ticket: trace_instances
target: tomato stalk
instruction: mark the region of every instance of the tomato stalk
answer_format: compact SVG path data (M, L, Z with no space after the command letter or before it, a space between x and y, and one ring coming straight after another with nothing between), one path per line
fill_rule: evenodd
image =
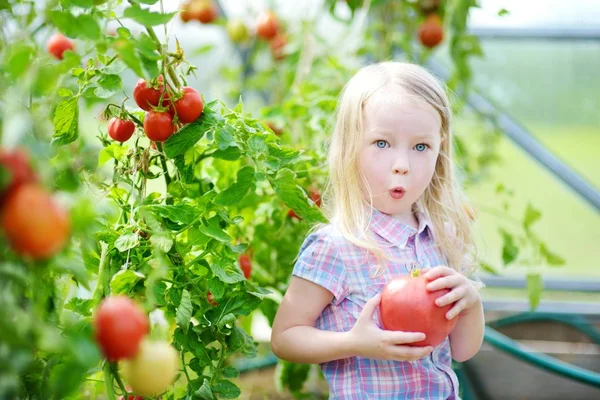
M107 395L109 400L115 400L115 395L113 385L113 378L111 373L110 364L109 362L105 360L104 363L103 367L104 377L104 381Z
M106 242L100 241L101 253L97 278L96 286L92 297L95 302L99 302L103 296L106 291L108 284L108 268L106 268L106 261L108 250L108 246Z

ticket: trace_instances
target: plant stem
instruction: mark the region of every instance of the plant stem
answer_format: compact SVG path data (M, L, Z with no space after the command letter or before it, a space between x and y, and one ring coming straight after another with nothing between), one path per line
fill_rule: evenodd
M167 189L168 187L171 182L171 178L168 172L168 169L164 155L164 148L163 143L159 142L156 142L157 147L159 150L161 164L164 171L164 176Z
M104 381L107 395L109 400L115 400L115 394L114 392L112 378L110 362L106 361L105 360L103 368L104 376Z
M160 41L151 27L145 27L150 37L155 41L157 49L164 59L166 61L168 57L165 53L163 49L162 45ZM165 62L165 64L168 73L173 83L178 87L181 85L174 70L172 66Z
M101 253L97 278L96 287L93 293L92 297L95 302L99 302L106 291L106 277L108 269L106 267L106 259L108 251L108 246L106 242L100 241Z

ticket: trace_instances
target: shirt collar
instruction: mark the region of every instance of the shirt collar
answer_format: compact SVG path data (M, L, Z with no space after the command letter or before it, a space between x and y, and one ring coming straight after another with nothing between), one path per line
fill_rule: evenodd
M432 227L431 223L423 212L417 211L415 215L419 223L418 228L415 228L397 219L374 208L372 208L370 227L372 231L394 245L405 248L408 241L411 236L425 234L430 235Z

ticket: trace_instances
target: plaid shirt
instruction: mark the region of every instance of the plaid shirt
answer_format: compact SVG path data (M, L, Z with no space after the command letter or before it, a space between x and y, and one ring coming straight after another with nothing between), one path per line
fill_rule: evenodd
M429 223L423 214L417 214L420 226L416 229L374 209L370 226L375 238L394 259L380 274L374 274L375 258L356 246L348 242L333 225L329 225L308 236L300 248L298 260L294 266L293 275L309 280L327 289L334 295L334 299L323 311L316 323L317 329L340 332L349 331L353 326L366 302L380 292L385 284L394 276L406 274L412 264L423 268L446 264L444 258L435 247ZM457 378L451 367L450 341L446 338L429 356L415 361L392 361L354 357L322 363L321 367L330 389L330 399L355 399L359 400L376 399L423 399L427 400L448 399L459 399ZM374 317L380 328L378 309Z

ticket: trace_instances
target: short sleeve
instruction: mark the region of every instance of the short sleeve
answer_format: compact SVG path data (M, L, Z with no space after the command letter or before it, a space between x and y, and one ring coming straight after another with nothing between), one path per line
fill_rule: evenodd
M318 233L313 233L306 238L299 251L299 255L292 272L293 275L307 280L325 288L333 294L334 298L332 304L337 305L346 297L348 290L345 267L338 251L331 237L321 235Z

